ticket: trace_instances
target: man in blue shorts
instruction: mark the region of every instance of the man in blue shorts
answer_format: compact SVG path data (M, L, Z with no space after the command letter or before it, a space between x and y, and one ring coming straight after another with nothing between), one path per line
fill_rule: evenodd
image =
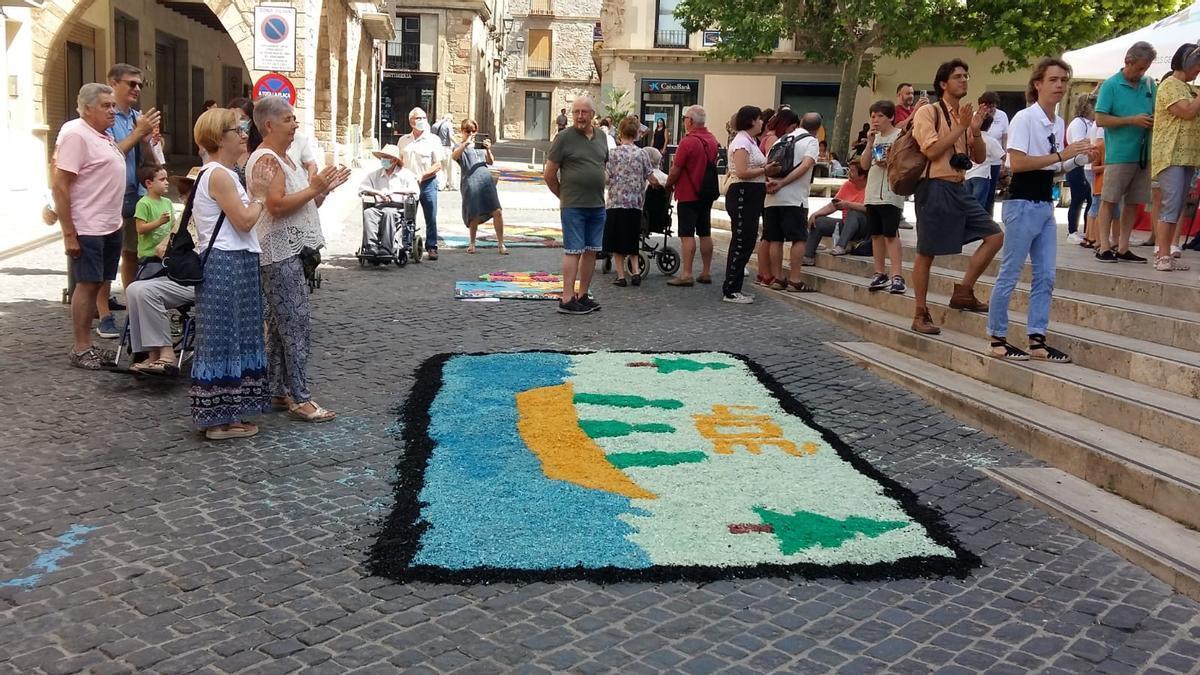
M596 253L601 251L605 218L605 167L608 156L608 142L604 133L594 129L593 122L596 112L594 101L586 95L574 100L571 111L573 125L556 136L548 154L544 172L545 183L560 200L560 217L563 231L564 253L562 270L563 292L557 311L566 314L587 314L600 309L599 304L587 296L595 264Z

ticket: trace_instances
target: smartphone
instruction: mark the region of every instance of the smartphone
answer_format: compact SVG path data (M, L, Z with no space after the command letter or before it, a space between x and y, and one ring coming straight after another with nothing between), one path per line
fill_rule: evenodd
M490 142L490 135L486 133L480 132L475 134L474 142L478 145L482 145L486 142Z
M918 93L917 98L920 99L926 99L928 98L928 94L926 90L920 90Z

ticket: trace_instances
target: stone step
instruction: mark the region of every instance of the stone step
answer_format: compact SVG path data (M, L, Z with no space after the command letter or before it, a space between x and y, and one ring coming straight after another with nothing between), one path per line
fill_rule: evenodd
M1069 412L1030 399L874 343L832 343L832 348L885 378L905 386L955 416L985 430L1017 448L1060 469L1187 526L1200 529L1200 459Z
M1054 291L1051 312L1052 320L1175 347L1195 352L1200 360L1200 312L1191 311L1108 297L1060 288ZM873 259L859 256L835 256L818 253L815 266L867 278L874 272ZM948 296L962 276L961 271L937 266L932 269L929 291ZM1029 282L1020 282L1013 294L1010 309L1024 313L1028 308ZM982 276L977 287L977 293L982 300L990 293L995 281L994 276ZM905 263L903 275L911 283L912 263Z
M1164 273L1157 272L1148 264L1119 263L1109 264L1095 262L1090 251L1064 241L1059 244L1056 274L1056 290L1068 290L1091 295L1127 301L1142 305L1151 305L1195 312L1200 310L1200 279L1195 273L1200 264L1195 253L1187 252L1184 260L1192 265L1192 271ZM968 245L962 254L936 257L938 267L963 272L976 245ZM910 264L915 257L916 234L914 230L902 230L903 259ZM728 214L715 208L712 212L712 222L714 229L728 232L730 225ZM999 255L984 272L994 278L999 268ZM1031 277L1031 268L1027 262L1022 272L1021 281L1027 284ZM1151 256L1153 248L1139 246L1135 251L1144 257Z
M1132 562L1142 567L1183 594L1200 602L1200 534L1156 513L1128 502L1085 481L1057 469L1047 468L1005 468L1001 469L983 469L985 473L1018 495L1066 521L1078 530Z
M1037 361L1015 362L995 358L985 353L986 343L975 336L944 329L938 336L923 336L910 331L910 319L871 307L841 307L851 314L836 316L837 321L874 342L1021 396L1086 417L1099 424L1105 424L1200 458L1200 403L1192 398L1089 369L1078 364L1057 364ZM802 302L824 300L811 294L800 296L792 295Z
M1084 327L1051 321L1048 331L1052 345L1070 354L1076 364L1100 372L1187 397L1200 397L1200 357L1194 352ZM826 294L887 312L901 318L905 326L909 325L915 309L915 301L911 289L904 295L868 291L864 278L828 269L805 267L802 274L804 280ZM986 347L987 315L949 309L949 296L930 293L927 300L931 315L941 328L976 337L980 350ZM1026 316L1022 313L1010 311L1009 335L1020 345L1026 333ZM1192 400L1190 410L1200 409L1200 402ZM1193 413L1188 417L1199 417L1200 413Z

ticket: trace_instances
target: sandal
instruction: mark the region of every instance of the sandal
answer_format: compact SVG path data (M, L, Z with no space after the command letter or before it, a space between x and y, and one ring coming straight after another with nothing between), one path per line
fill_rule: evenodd
M1080 241L1079 245L1084 248L1091 249L1097 248L1097 243L1093 240L1087 239L1085 238Z
M989 353L992 357L1015 361L1028 361L1030 357L1029 354L1010 344L1003 338L992 336L992 340L989 345L991 349ZM1003 353L998 352L999 349L1004 349Z
M509 251L507 247L502 244L498 244L498 253L501 255L508 255Z
M154 361L144 361L133 365L130 369L138 373L159 376L178 376L179 370L172 359L159 359Z
M786 291L792 293L817 293L818 289L808 285L804 281L796 282L788 281Z
M625 287L629 284L625 278L618 278L612 282L614 286Z
M241 423L236 423L225 425L225 428L216 427L205 430L205 437L209 440L221 440L243 438L251 437L257 434L259 430L256 425Z
M310 413L305 413L299 409L305 404L295 405L289 409L289 417L299 421L314 423L318 423L330 421L336 418L336 413L325 409L313 401L308 401L314 406L314 410Z
M1066 353L1049 346L1045 342L1045 336L1038 334L1032 334L1028 336L1029 342L1029 356L1034 359L1043 360L1059 363L1071 363L1071 357Z

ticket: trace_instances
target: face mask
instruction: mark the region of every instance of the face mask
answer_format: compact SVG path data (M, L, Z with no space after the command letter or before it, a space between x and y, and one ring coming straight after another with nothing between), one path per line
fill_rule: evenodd
M429 125L427 120L419 120L414 124L414 129L421 132L425 132L429 130Z
M381 159L380 164L383 169L386 170L390 169L393 165L394 161L389 159Z
M248 135L250 131L251 125L249 121L243 121L238 124L242 132Z

